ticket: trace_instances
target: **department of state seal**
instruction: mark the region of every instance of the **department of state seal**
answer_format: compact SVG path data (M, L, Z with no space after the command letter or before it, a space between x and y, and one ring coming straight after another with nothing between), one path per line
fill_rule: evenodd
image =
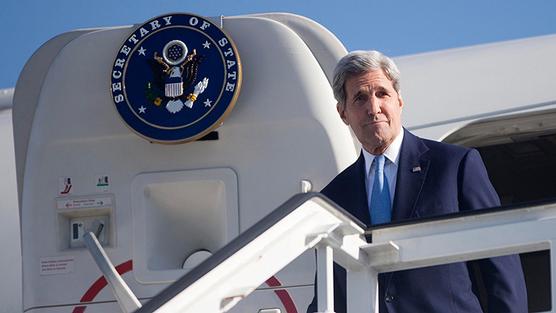
M241 87L241 64L237 50L231 39L218 26L199 16L179 13L154 18L140 26L127 38L119 50L111 72L111 92L117 110L127 125L134 131L150 141L164 143L178 143L191 141L200 138L218 126L233 108Z

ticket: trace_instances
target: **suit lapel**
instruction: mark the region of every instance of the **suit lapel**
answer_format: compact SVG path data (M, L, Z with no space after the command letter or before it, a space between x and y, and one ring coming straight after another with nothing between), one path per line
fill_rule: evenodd
M393 205L392 220L397 221L414 217L415 215L416 203L423 186L429 166L430 160L425 152L429 150L423 141L404 129L404 137L401 148L397 178L395 195Z
M368 207L366 183L365 182L365 162L364 157L362 151L360 155L354 164L349 169L353 172L346 176L352 180L348 185L351 192L345 193L352 197L349 211L362 222L370 226L370 216Z

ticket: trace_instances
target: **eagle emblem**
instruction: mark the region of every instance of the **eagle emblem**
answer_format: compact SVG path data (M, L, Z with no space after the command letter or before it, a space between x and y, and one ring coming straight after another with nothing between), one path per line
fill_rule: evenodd
M165 102L165 108L171 113L176 113L181 111L184 106L191 109L199 94L203 93L208 86L209 79L205 77L195 85L194 89L186 95L184 95L184 90L189 90L196 80L199 65L201 62L202 57L198 55L195 48L189 55L187 46L182 40L171 40L164 46L161 57L155 50L151 63L151 67L153 72L154 81L147 83L146 97L156 106L161 106ZM165 101L161 96L163 92Z

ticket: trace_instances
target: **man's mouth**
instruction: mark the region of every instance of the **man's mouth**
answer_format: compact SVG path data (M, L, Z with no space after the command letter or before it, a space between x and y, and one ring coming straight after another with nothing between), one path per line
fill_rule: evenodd
M377 120L373 121L369 121L367 124L366 122L366 125L371 126L382 123L389 123L389 121L387 120Z

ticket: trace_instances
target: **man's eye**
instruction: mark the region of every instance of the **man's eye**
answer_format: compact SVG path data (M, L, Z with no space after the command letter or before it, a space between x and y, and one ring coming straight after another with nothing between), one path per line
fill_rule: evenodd
M354 99L354 103L359 104L361 104L365 102L367 98L365 95L357 95Z
M376 93L376 97L381 98L388 96L388 93L385 91L377 91Z

